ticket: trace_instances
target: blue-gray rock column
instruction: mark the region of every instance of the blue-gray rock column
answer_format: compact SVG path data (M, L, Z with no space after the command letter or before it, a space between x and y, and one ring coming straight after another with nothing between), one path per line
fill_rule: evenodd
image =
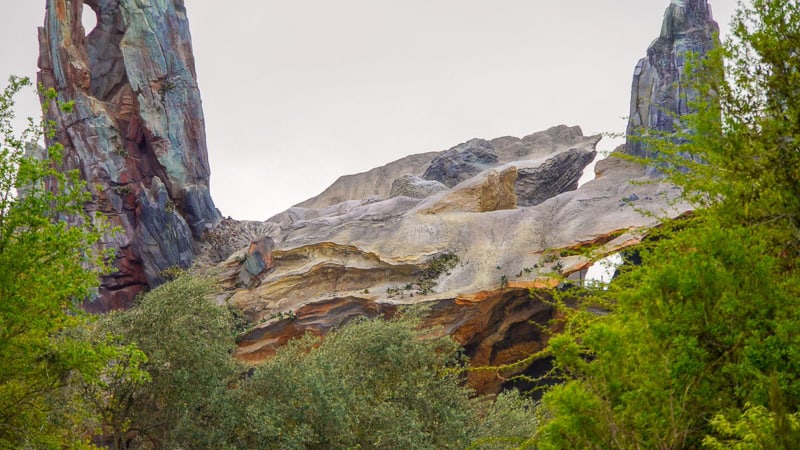
M122 233L108 237L104 245L116 250L116 273L103 279L99 300L87 305L89 310L105 310L128 306L139 291L165 281L162 272L173 267L188 268L194 259L194 243L222 219L209 194L209 170L202 105L197 84L187 15L183 0L47 0L45 23L40 30L39 82L46 88L55 88L61 101L75 101L72 113L62 113L51 107L46 115L57 125L56 140L65 146L65 168L79 170L92 192L93 200L87 207L88 213L98 212L112 225L120 228ZM98 24L94 30L84 30L81 21L83 8L90 8L97 14Z
M672 0L665 13L660 36L647 48L647 56L641 59L636 65L633 78L630 111L625 152L640 157L655 157L654 151L648 149L646 144L635 137L640 135L646 130L655 130L668 133L675 131L677 118L690 112L690 102L696 99L697 93L690 89L685 79L687 55L692 54L702 57L718 44L719 25L713 20L711 8L706 0Z

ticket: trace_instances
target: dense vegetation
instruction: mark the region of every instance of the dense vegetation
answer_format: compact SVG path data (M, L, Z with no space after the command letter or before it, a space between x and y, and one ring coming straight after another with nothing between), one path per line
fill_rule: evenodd
M25 156L26 144L40 137L34 130L17 137L11 128L13 95L29 83L14 78L0 97L0 424L0 448L290 448L505 448L512 446L547 449L637 448L788 449L800 442L800 106L800 5L797 0L755 0L741 5L733 23L733 39L703 61L696 61L688 83L701 94L693 115L680 118L684 128L675 135L646 138L663 155L659 165L696 208L691 216L667 221L637 249L642 265L625 267L611 286L581 295L580 305L563 308L563 333L552 338L548 352L563 383L548 389L537 409L515 391L483 399L464 386L459 374L465 360L451 339L423 339L413 310L395 320L357 320L337 328L324 339L310 336L291 343L266 363L251 369L232 359L235 335L231 313L208 300L215 288L209 280L185 275L142 296L133 309L93 319L76 307L97 287L98 275L107 270L105 255L92 249L107 229L83 211L86 192L76 173L58 171L61 148L49 147L42 161Z
M497 442L521 441L535 431L532 405L515 393L502 394L497 400L478 398L459 381L457 368L462 363L458 346L450 338L422 339L414 313L394 320L358 320L331 332L325 339L309 336L289 344L265 363L249 370L235 364L231 354L234 347L232 318L226 308L217 307L208 300L214 286L207 280L186 275L145 295L131 311L104 316L97 333L116 333L120 342L137 345L149 358L141 366L149 376L149 380L133 379L128 375L111 379L101 392L95 393L107 441L114 448L246 448L250 449L357 448L463 448L473 443L474 448L501 448Z
M676 136L660 136L646 140L663 154L661 166L696 209L692 217L668 222L639 249L643 265L626 269L607 291L597 292L585 305L604 306L612 313L600 316L583 309L570 311L568 331L551 341L551 352L566 381L545 394L539 412L545 419L535 440L541 449L576 448L795 448L800 440L800 278L800 57L800 8L796 0L755 0L749 5L741 5L733 23L733 39L704 61L696 61L691 82L704 100L694 105L697 113L681 119L685 129Z

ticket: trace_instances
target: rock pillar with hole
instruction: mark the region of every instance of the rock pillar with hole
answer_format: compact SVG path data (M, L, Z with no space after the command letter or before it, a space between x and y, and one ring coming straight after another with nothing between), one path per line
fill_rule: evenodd
M64 169L78 169L87 184L94 200L85 207L89 213L98 213L121 231L105 240L103 245L116 251L115 273L103 279L98 300L87 304L87 309L101 311L128 306L138 292L163 282L162 271L172 267L188 268L194 259L194 245L208 228L217 224L222 217L211 199L209 188L209 169L202 107L196 77L186 10L181 0L47 0L45 26L39 29L40 52L38 81L46 88L56 89L60 101L74 101L72 113L62 113L51 105L45 115L56 123L56 140L65 146ZM81 20L84 8L91 8L98 17L94 30L84 30Z

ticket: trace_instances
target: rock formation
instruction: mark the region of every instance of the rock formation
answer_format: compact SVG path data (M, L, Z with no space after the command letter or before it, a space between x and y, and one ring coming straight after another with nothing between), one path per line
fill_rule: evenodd
M468 147L471 143L463 143L445 151L414 154L363 173L342 176L321 194L296 205L298 207L319 209L351 200L362 200L372 197L385 198L391 195L393 183L401 177L410 175L423 178L435 158L441 159L445 153L459 153L458 149ZM584 137L580 128L561 125L520 138L507 136L494 139L489 141L476 139L470 142L482 141L486 151L497 155L494 163L485 162L483 168L495 167L499 164L530 159L537 159L555 154L570 148L585 147L592 140L599 140L599 137ZM435 171L442 173L443 161ZM463 181L467 177L461 176L458 181Z
M480 139L474 139L450 149L434 158L424 173L422 178L441 182L448 187L452 187L461 182L470 178L488 168L498 164L499 160L491 144L487 141Z
M690 53L700 57L707 54L718 42L719 27L713 19L711 8L706 0L672 0L665 13L660 36L647 48L647 55L638 62L634 71L628 128L627 133L626 153L641 157L653 157L652 153L643 142L635 138L644 128L668 133L674 131L676 126L676 118L690 112L690 103L696 99L697 93L690 88L686 80L686 63Z
M209 195L209 173L202 107L197 83L186 11L182 0L47 0L45 24L40 30L39 82L46 88L55 89L61 102L75 102L71 113L60 113L51 105L46 116L56 122L56 140L65 146L65 169L78 169L91 190L93 201L86 209L91 213L98 213L122 232L108 238L105 245L116 250L116 273L104 279L98 301L87 305L90 310L105 310L126 306L143 287L156 285L163 281L161 272L172 267L188 268L193 261L196 241L222 218ZM83 7L89 7L96 13L98 21L95 30L84 30L81 21Z
M256 364L290 339L308 332L320 334L356 315L392 315L402 306L423 305L430 309L423 323L435 334L449 334L463 344L475 365L497 365L512 362L546 346L554 310L547 301L558 281L552 276L559 272L580 281L591 262L575 249L594 248L599 257L638 242L638 230L658 222L655 218L642 215L636 208L659 215L685 212L685 206L670 206L678 191L657 179L653 181L640 165L617 159L598 163L602 176L577 189L577 179L595 155L600 136L584 136L579 128L561 126L520 139L511 137L469 141L496 155L497 161L482 163L481 170L451 186L419 178L444 154L449 159L466 145L411 161L407 158L365 173L342 178L314 200L323 207L294 207L261 223L226 221L213 233L235 240L241 249L210 271L224 280L225 290L218 298L240 311L252 327L240 339L237 358ZM241 277L248 255L259 235L269 235L274 242L269 268L245 282ZM524 365L504 372L480 371L469 374L471 384L483 392L495 392L508 377L525 369ZM396 178L376 190L372 184L376 173L391 174ZM217 244L203 242L204 254L218 255ZM327 198L353 197L329 206ZM454 179L465 177L454 172Z

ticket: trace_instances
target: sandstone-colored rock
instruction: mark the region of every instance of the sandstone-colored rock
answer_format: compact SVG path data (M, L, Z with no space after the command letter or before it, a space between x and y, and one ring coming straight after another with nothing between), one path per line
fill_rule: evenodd
M515 183L517 179L517 168L512 166L499 173L495 170L491 169L462 183L445 193L422 203L416 210L419 214L434 214L446 212L474 212L478 213L508 209L515 209L517 202L517 197L515 191Z
M358 314L391 314L399 307L422 304L431 307L425 323L432 333L447 333L463 344L474 365L503 365L542 349L549 336L548 325L554 313L549 303L528 297L533 288L543 301L560 280L551 276L557 271L579 284L590 261L578 250L592 248L597 259L636 243L642 230L658 223L658 215L675 216L689 208L686 204L672 204L679 191L657 178L651 178L643 167L619 158L598 165L605 170L603 176L574 190L560 192L533 206L514 205L517 172L571 159L570 154L592 155L598 139L570 133L570 128L559 129L572 137L568 144L557 145L558 151L522 152L524 158L492 167L449 189L421 199L404 196L352 200L320 208L291 208L257 227L274 239L273 270L260 277L260 283L250 289L230 287L228 303L244 313L253 328L242 337L236 356L253 364L267 357L290 338L308 332L323 334L334 324ZM539 370L522 365L498 373L494 370L470 372L469 382L483 392L496 392L509 377L523 370ZM239 273L244 253L244 248L219 267L228 274ZM424 280L442 256L452 252L459 259L452 267L440 265L434 277ZM500 138L508 150L520 140ZM566 172L579 173L585 158ZM640 198L632 204L622 201L634 195ZM544 133L538 139L548 138L551 146L553 133ZM236 235L236 227L229 223L227 231ZM652 212L655 216L643 215L635 209Z
M99 212L113 226L120 227L121 233L106 240L108 246L116 250L117 273L104 278L98 301L86 306L95 311L127 306L139 291L162 282L161 271L171 267L189 268L193 260L193 246L205 230L217 224L221 218L209 194L209 172L202 107L196 77L187 17L183 2L170 0L85 0L47 0L45 26L39 29L40 56L38 81L46 88L55 88L61 101L74 101L72 113L60 112L52 104L45 115L56 122L56 141L64 145L64 169L78 169L90 188L94 200L87 207L88 212ZM81 18L84 7L93 9L99 18L95 30L84 30Z

